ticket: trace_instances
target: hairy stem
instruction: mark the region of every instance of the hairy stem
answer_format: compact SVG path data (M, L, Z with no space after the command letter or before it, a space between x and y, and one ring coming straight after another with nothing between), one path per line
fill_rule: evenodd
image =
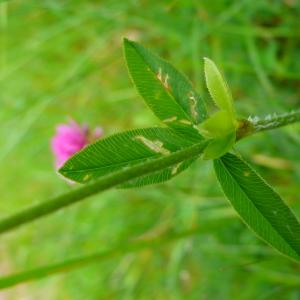
M248 120L240 120L239 128L237 134L237 139L239 140L250 135L264 131L270 130L285 126L291 124L295 123L300 122L300 110L291 112L280 114L267 115L266 117L261 119L256 117L249 117Z
M199 156L207 145L209 141L205 140L192 146L157 159L153 159L141 164L112 173L111 175L105 176L92 183L88 184L62 195L36 205L28 208L20 212L1 220L0 223L0 233L6 232L14 228L54 212L60 209L73 204L93 195L141 176L146 175L155 171L158 171L177 164L183 161L183 160Z
M8 231L21 225L42 217L78 202L88 197L141 176L172 166L186 159L193 158L199 156L208 143L208 141L204 141L161 158L150 160L148 162L134 166L130 168L122 170L101 178L94 182L81 187L77 189L49 200L28 208L4 219L0 220L0 234ZM279 115L268 116L263 119L255 119L241 120L237 135L237 140L262 131L269 130L295 123L300 121L300 111L296 111Z
M275 129L281 127L298 122L300 121L300 110L296 111L277 115L276 114L267 116L263 119L255 121L254 119L253 123L254 129L254 133L269 130Z

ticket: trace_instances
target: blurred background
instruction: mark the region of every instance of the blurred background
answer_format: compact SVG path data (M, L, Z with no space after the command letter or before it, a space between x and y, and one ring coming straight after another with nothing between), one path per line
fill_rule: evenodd
M70 117L81 123L88 123L92 128L99 125L103 128L105 136L122 130L157 125L158 121L152 114L134 88L128 76L122 50L122 38L127 37L140 42L168 60L189 76L204 99L209 103L209 95L204 86L202 57L211 57L224 72L231 87L240 117L257 116L297 109L300 105L300 3L296 0L259 1L191 0L158 1L154 0L104 0L100 1L68 0L2 0L0 4L0 192L0 216L4 217L25 207L74 188L56 175L49 143L57 124L66 122ZM198 161L192 168L167 183L130 190L111 190L0 237L0 274L3 275L99 251L117 248L120 253L76 270L9 289L0 293L0 300L130 299L224 299L255 300L277 299L300 299L300 266L281 256L261 241L241 222L224 197L213 173L211 162ZM300 126L294 126L260 134L240 142L236 148L275 188L300 216ZM160 243L130 252L126 251L127 244L138 239L148 241L157 237L161 239ZM185 237L179 236L168 240L177 232L186 232Z

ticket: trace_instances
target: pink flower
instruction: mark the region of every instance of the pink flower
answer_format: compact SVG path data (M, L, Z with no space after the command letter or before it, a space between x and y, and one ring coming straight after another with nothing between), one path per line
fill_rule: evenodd
M69 124L61 124L57 126L55 135L51 141L51 146L53 153L55 157L55 165L58 170L68 159L87 145L94 141L102 136L103 132L100 127L95 128L95 129L91 135L90 131L87 125L81 126L74 121L70 121Z

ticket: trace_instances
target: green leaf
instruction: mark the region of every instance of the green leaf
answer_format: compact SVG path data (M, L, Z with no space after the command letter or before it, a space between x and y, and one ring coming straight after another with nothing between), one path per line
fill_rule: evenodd
M225 135L225 136L214 139L210 142L203 152L202 156L201 157L206 160L218 158L226 153L232 148L235 143L236 139L236 133L234 132L230 132Z
M207 138L221 138L230 133L235 132L236 128L236 126L228 112L223 110L220 110L215 113L207 119L201 124L199 126L199 130L202 135Z
M188 168L196 159L188 159L184 161L179 163L174 166L163 169L165 170L155 172L149 175L144 176L128 182L120 186L122 188L128 188L139 187L147 185L155 184L164 182L170 179L179 174Z
M233 118L235 115L235 111L232 96L229 88L225 80L218 69L214 62L208 58L204 58L204 69L206 81L206 84L211 96L219 108L228 112Z
M194 125L203 121L206 117L206 109L204 103L196 92L187 78L167 62L152 53L137 43L126 39L124 41L125 55L130 75L139 92L150 108L163 123L171 127L181 134L186 134L188 133L196 138L200 135Z
M233 121L230 114L227 111L221 110L215 113L203 122L199 127L199 131L204 137L213 139L205 149L201 157L206 160L218 158L228 152L233 146L236 140L236 125Z
M245 223L261 238L283 254L295 260L300 260L300 226L299 222L290 209L283 201L280 197L252 168L241 159L232 154L226 154L226 155L214 161L214 165L217 176L226 196Z
M171 129L165 128L147 128L129 131L113 135L88 146L68 160L60 170L61 174L74 181L84 183L98 178L119 170L153 159L162 157L192 145L192 142L177 135ZM192 163L193 159L187 159L186 161L140 178L138 178L124 185L124 187L129 187L138 186L166 181L183 171Z

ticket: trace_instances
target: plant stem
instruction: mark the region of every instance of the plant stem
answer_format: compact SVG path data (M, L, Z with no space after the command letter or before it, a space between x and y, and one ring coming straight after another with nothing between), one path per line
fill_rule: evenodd
M183 161L183 160L193 158L199 156L207 145L208 141L206 140L189 147L166 156L161 157L157 159L153 159L141 164L136 165L113 173L107 176L101 178L92 183L88 184L62 195L28 208L21 211L0 221L0 233L6 232L21 225L42 217L60 209L78 202L88 197L141 176L173 166Z
M237 134L237 140L239 140L253 134L265 131L274 129L295 123L300 122L300 110L291 112L280 114L267 115L266 117L262 119L255 117L254 118L250 117L246 120L240 120L240 125Z
M207 145L209 141L203 141L192 146L160 158L151 160L145 163L134 166L130 168L119 171L107 176L103 177L92 183L88 184L62 195L23 210L9 217L0 220L0 234L8 231L21 225L42 217L78 202L88 197L141 176L175 165L185 160L199 156L203 150ZM300 121L300 111L296 111L279 115L268 116L260 120L253 119L240 121L240 126L237 133L237 140L262 131L269 130L295 123Z
M276 114L270 115L269 115L263 119L255 121L256 120L253 121L254 131L253 133L255 133L263 131L275 129L281 127L298 122L300 121L300 110L299 110L291 112L277 115Z

